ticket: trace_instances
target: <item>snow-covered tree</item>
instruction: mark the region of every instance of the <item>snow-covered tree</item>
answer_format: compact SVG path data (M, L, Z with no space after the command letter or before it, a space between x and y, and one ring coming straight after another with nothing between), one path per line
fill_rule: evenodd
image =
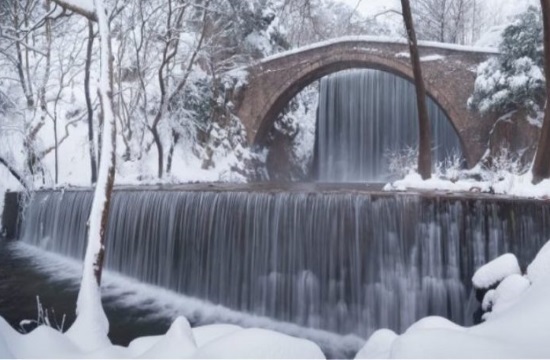
M542 49L542 22L540 9L531 6L527 11L519 15L514 22L505 28L502 35L502 41L500 47L501 54L481 64L478 69L474 92L469 100L469 106L483 113L491 112L502 113L522 108L536 110L544 99L545 85L545 79L542 67L543 62Z

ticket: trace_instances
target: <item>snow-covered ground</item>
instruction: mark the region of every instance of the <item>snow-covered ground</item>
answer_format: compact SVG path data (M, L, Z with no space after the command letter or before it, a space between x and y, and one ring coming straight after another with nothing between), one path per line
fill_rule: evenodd
M454 179L450 179L434 174L431 179L424 180L415 172L411 172L402 179L386 184L383 190L390 191L423 190L437 190L453 192L482 192L526 198L546 199L550 198L550 180L545 180L536 185L532 185L532 176L530 172L523 174L503 173L493 179L483 180L476 180L472 178Z

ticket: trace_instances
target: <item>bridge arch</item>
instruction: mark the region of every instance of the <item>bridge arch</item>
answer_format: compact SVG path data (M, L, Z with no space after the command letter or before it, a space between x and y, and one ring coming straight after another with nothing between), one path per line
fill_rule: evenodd
M362 40L349 40L330 43L311 47L302 51L292 52L266 59L250 68L248 83L242 94L237 114L245 125L250 143L262 144L278 115L290 101L304 88L322 77L343 70L361 68L382 70L412 81L414 79L406 44L396 43L371 42ZM468 163L471 167L480 159L485 149L493 119L482 118L479 114L468 110L467 100L473 90L476 65L492 54L465 51L465 49L441 48L434 46L421 46L420 51L426 88L428 94L447 115L459 138Z
M261 113L265 114L259 125L253 144L259 144L263 142L278 116L293 98L301 92L304 88L325 76L333 74L343 70L356 69L371 69L384 71L403 78L414 83L412 68L408 68L396 61L392 63L385 62L375 56L372 56L368 59L351 59L347 58L344 62L338 59L328 59L326 63L322 64L317 68L311 69L311 71L300 74L288 88L274 92L272 96L267 102ZM451 102L440 91L429 84L426 84L426 92L443 111L449 120L456 132L463 149L465 145L460 135L453 119L459 119L459 114L453 107Z

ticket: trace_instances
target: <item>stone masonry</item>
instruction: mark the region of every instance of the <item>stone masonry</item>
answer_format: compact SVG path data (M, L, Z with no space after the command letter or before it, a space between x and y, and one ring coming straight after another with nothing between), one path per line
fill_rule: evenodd
M265 139L277 116L293 97L297 95L302 89L322 77L338 71L354 68L372 68L390 72L413 81L413 76L407 43L371 38L348 38L319 44L281 54L262 60L248 68L247 85L234 91L235 111L245 126L250 144L261 144ZM444 110L458 134L469 166L474 166L486 151L491 130L495 120L494 115L482 116L478 113L468 109L467 101L473 91L477 66L491 56L495 56L497 52L443 44L420 42L419 47L422 64L423 75L428 93Z

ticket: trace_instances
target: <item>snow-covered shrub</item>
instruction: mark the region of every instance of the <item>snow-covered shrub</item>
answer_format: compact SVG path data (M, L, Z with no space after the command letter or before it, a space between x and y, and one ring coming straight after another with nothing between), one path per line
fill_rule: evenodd
M519 15L513 23L506 27L502 34L502 41L499 48L501 54L482 63L478 68L474 91L468 102L468 106L483 113L492 112L502 113L523 108L536 111L544 98L545 84L545 79L542 67L543 62L542 47L543 38L541 13L540 9L531 6L527 11Z
M43 305L40 300L39 296L36 296L37 306L37 318L32 320L22 320L20 323L20 331L23 333L27 333L40 326L47 326L59 331L62 332L64 331L66 315L63 315L60 324L57 320L54 309L51 312L51 316L47 309Z
M511 175L519 175L525 173L528 169L529 164L526 164L521 161L521 156L518 154L508 150L508 148L504 147L499 149L498 153L492 155L488 161L484 163L484 167L483 178L492 182L497 182Z
M437 163L434 170L437 177L444 179L449 180L453 182L458 180L462 178L464 174L463 175L464 162L464 158L461 154L457 153L453 153L452 155L448 156L442 161Z
M387 151L385 156L388 160L389 167L388 165L389 174L398 178L402 178L411 173L416 171L417 167L418 157L418 148L409 146L401 150Z

